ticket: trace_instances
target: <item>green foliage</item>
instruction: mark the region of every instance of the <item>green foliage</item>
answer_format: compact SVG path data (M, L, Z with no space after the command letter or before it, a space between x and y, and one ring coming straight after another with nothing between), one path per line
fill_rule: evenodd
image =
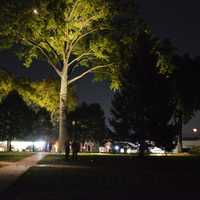
M61 0L57 1L53 0L43 0L37 1L33 0L27 1L23 0L19 2L18 0L10 1L4 0L0 7L0 21L1 25L0 30L0 42L3 46L6 44L11 44L16 47L20 47L18 54L23 61L25 66L30 67L34 59L41 59L45 60L58 71L62 71L64 62L71 64L68 70L76 76L81 70L75 71L79 68L83 68L91 69L96 66L105 65L104 69L108 68L106 77L103 70L92 70L87 73L95 73L95 80L109 79L112 89L116 89L120 87L118 68L121 64L121 60L123 56L120 51L119 47L123 45L124 49L133 43L133 37L143 22L137 17L137 9L134 1L110 0L109 1L103 0Z
M5 71L4 70L0 70L0 101L2 97L6 95L12 90L13 90L14 84L13 80L13 76Z
M18 44L22 45L21 58L23 59L26 66L30 66L33 60L36 59L43 57L54 64L56 64L63 60L63 53L65 53L65 59L67 59L68 54L78 56L87 51L93 51L97 60L109 60L104 54L104 51L108 48L110 44L106 43L106 39L100 38L96 33L107 28L106 20L108 19L109 11L106 1L94 0L96 1L86 0L82 0L70 1L66 0L62 1L46 0L41 1L21 1L20 3L17 1L4 1L4 6L0 7L1 12L0 17L0 21L2 25L0 29L0 35L3 39L1 44L5 44L5 41L12 41L13 45ZM87 49L82 48L82 42L77 42L82 38ZM93 33L94 37L90 37L90 32ZM82 37L86 34L89 37Z
M34 82L30 80L22 78L18 79L4 70L0 70L0 96L2 97L7 96L10 91L14 90L18 91L18 92L29 105L34 104L40 107L44 108L51 113L52 113L53 116L57 118L59 105L59 96L60 86L58 81L50 79L39 81ZM71 86L69 89L68 101L67 108L68 106L68 111L74 110L77 104L77 98L74 90Z
M173 46L169 40L165 40L161 42L158 41L158 44L157 44L155 49L153 49L157 52L158 60L156 66L156 67L160 73L166 76L166 77L170 77L173 73L175 71L175 67L173 63L173 58L175 54L175 50L176 50Z

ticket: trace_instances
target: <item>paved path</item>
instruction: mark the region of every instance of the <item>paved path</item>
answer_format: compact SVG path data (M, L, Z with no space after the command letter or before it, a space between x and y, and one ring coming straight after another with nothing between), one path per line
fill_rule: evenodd
M4 191L7 188L16 181L16 179L29 169L29 168L33 166L39 161L47 154L43 153L38 153L31 156L16 162L15 162L12 164L11 165L0 168L0 192Z

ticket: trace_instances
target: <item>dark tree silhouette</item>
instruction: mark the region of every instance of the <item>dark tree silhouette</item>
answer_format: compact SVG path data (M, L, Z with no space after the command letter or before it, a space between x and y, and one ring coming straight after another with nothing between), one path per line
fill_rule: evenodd
M182 130L183 124L186 124L194 115L199 109L200 101L200 96L198 91L199 83L200 67L200 63L198 58L192 58L188 55L180 56L176 55L173 59L173 65L175 66L175 70L172 76L171 75L171 80L173 84L173 92L174 100L176 107L174 113L174 123L176 126L177 136L177 148L178 152L182 152Z
M145 144L145 140L150 140L155 141L157 145L169 148L172 144L174 133L170 131L172 127L169 123L173 113L174 107L173 101L171 101L172 97L172 92L171 85L167 77L159 73L157 66L159 59L158 51L161 46L156 39L152 37L150 33L144 31L138 34L135 46L133 46L130 59L128 61L128 65L121 73L121 77L122 87L120 91L115 94L112 104L112 115L111 124L114 128L114 132L118 135L120 139L134 139L138 141L140 145L140 153L143 154L146 146Z
M22 138L28 133L31 128L33 119L34 119L34 111L30 108L27 105L19 94L15 91L11 91L2 101L0 105L0 135L2 140L7 140L8 142L8 150L11 151L11 141L15 138Z
M83 142L86 140L91 140L95 141L100 142L104 139L105 139L106 129L104 112L99 104L95 103L91 104L83 103L81 105L77 107L74 111L69 114L69 117L71 121L69 129L71 129L72 137L75 137ZM72 135L75 134L77 135Z

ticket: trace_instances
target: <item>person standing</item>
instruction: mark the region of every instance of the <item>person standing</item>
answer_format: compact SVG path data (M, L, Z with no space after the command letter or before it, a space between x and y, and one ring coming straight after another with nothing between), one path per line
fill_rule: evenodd
M77 160L78 156L78 152L80 151L80 145L77 141L73 141L72 144L72 158L73 160Z
M65 143L64 147L65 145L65 159L68 160L69 159L70 151L70 145L69 140L66 140Z

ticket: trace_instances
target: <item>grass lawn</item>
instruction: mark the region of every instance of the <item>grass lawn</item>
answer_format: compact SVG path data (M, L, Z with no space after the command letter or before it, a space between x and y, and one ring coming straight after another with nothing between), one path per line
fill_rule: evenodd
M28 156L32 155L32 153L26 152L0 152L0 162L3 161L10 162L14 162L22 159Z
M22 200L29 199L46 199L93 200L100 200L104 199L108 200L139 199L146 199L145 197L149 197L148 199L174 199L178 195L179 199L190 199L200 195L200 188L199 184L200 176L200 157L194 157L190 156L184 157L148 157L142 158L126 156L112 156L104 155L100 156L96 155L81 155L77 161L64 161L64 155L48 155L40 162L38 166L33 167L22 176L4 195L6 195L7 199L18 199Z

